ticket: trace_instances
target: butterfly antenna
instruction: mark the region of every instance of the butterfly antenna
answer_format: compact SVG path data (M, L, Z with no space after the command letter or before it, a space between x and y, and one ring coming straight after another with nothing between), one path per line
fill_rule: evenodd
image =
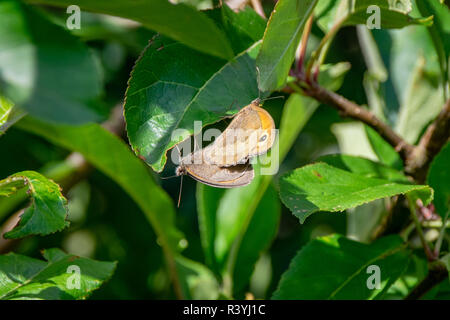
M271 97L263 99L260 101L264 101L276 99L280 98L285 99L285 96L274 96L276 97Z
M260 99L261 95L261 91L259 86L260 84L260 72L259 67L256 66L257 75L257 79L258 93L258 99Z
M182 192L183 182L183 175L181 175L180 187L178 200L177 207L178 209L180 206Z
M173 178L178 177L177 175L172 175L174 176L160 177L160 179L165 180Z

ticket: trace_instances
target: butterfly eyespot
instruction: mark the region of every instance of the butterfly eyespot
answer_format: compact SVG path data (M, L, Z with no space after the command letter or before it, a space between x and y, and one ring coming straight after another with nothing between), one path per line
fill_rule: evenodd
M259 142L262 142L266 140L267 139L267 135L263 135L259 140Z

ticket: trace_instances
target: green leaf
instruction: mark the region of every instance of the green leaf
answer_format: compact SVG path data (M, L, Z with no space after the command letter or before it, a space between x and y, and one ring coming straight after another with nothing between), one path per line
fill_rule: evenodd
M254 59L259 47L247 33L242 33L239 38L241 42L245 42L248 49L242 52L230 61L220 60L195 51L183 45L161 37L153 39L141 57L136 64L129 82L129 87L126 94L125 113L128 136L133 149L139 157L143 158L156 171L161 172L167 160L167 151L190 136L194 129L194 121L202 121L203 126L219 121L225 116L237 112L241 106L246 105L259 96L258 92ZM227 11L219 16L226 22L217 21L228 28L234 21L239 21L239 17ZM249 16L249 12L244 12L245 17ZM233 36L237 37L237 31Z
M255 264L262 251L266 250L276 235L280 213L280 206L278 198L272 187L267 189L272 177L258 175L250 185L245 187L232 189L225 191L197 183L197 200L199 211L200 230L203 244L207 244L204 248L205 254L214 262L212 266L217 274L231 278L232 286L230 290L239 295L248 283Z
M373 13L367 13L367 8L372 5L377 5L380 9L380 16L381 20L380 27L384 29L395 28L402 28L409 25L420 24L428 26L432 24L433 18L432 16L424 18L413 18L408 15L413 7L410 0L392 0L388 1L384 0L355 0L353 7L351 7L343 25L347 25L366 24L368 19Z
M104 262L83 258L65 253L59 249L54 249L43 250L43 256L48 261L44 261L13 253L0 256L0 299L16 299L25 300L32 299L59 300L84 299L111 277L116 267L116 262ZM79 289L76 278L79 269Z
M442 87L439 83L438 77L435 75L426 71L425 66L426 61L424 57L419 57L409 80L408 85L405 90L395 129L408 143L415 144L425 126L429 124L440 112L444 105L444 101L442 93Z
M215 245L217 213L223 196L226 192L227 189L213 188L201 183L197 183L196 194L198 216L200 237L203 250L205 257L206 263L215 273L220 274L219 267L217 263L215 252Z
M323 3L319 6L316 12L319 27L326 33L337 24L341 24L341 26L362 24L365 25L373 13L367 13L368 6L375 5L380 8L380 26L382 29L397 28L402 28L406 26L415 24L430 25L432 24L433 17L429 15L425 18L413 18L408 15L412 9L412 4L410 0L364 0L344 1L322 0Z
M385 82L388 77L388 73L385 66L380 54L378 47L374 38L371 32L367 27L359 24L356 28L359 42L364 59L368 70L368 74L379 82Z
M380 299L394 282L405 271L410 259L410 253L406 248L400 237L394 236L382 238L369 245L350 240L340 235L330 235L332 236L321 237L311 241L299 251L292 261L288 269L283 275L272 299L334 299L338 300L345 299ZM373 284L370 278L374 273L369 267L378 267L380 272L380 289L369 289L367 284Z
M188 5L182 4L174 4L166 0L137 1L119 0L98 0L94 1L88 0L30 0L27 2L34 3L49 4L66 8L70 5L78 5L83 10L117 16L137 21L149 28L184 44L201 52L225 59L231 59L234 55L229 41L221 30L203 13Z
M403 163L401 158L394 148L389 144L373 129L371 127L365 126L366 135L372 148L374 152L377 156L381 163L396 169L399 170L403 170Z
M448 254L447 254L440 259L445 265L448 271L449 275L449 281L450 279L450 253Z
M39 118L57 122L74 123L81 123L89 121L96 121L102 118L97 100L101 90L101 82L97 64L88 48L60 26L55 25L46 19L43 15L18 1L7 0L0 2L0 28L2 32L0 36L0 87L3 94L19 107Z
M257 65L260 71L260 80L259 87L261 91L271 91L281 87L285 82L295 57L295 52L301 39L303 29L318 0L279 0L276 5L271 15L265 32L261 49L257 59Z
M418 0L416 3L422 15L427 16L434 15L434 21L433 25L428 27L428 31L430 35L437 54L439 58L439 62L441 70L441 75L443 80L444 88L448 84L449 70L448 62L449 64L450 46L450 10L444 3L440 3L436 0L426 1L428 0Z
M278 230L281 208L277 193L273 187L269 186L260 201L247 228L245 233L242 238L241 243L234 261L234 266L232 270L233 274L233 289L234 295L239 295L243 296L244 291L249 282L256 263L260 257L261 253L268 249L276 235Z
M4 238L19 238L31 235L47 235L61 230L70 225L66 220L68 214L67 205L67 201L61 193L60 187L57 184L38 173L33 171L23 171L12 175L7 178L0 181L0 196L9 196L22 188L28 188L28 193L31 198L31 204L22 214L18 223L12 230L4 234Z
M296 93L292 93L284 106L280 126L280 136L277 143L279 143L279 150L280 160L284 159L287 154L296 140L301 130L310 118L320 104L315 100Z
M283 202L300 220L301 224L312 214L319 211L326 211L335 212L342 211L379 199L393 196L399 194L406 194L415 191L420 191L420 196L424 203L429 204L433 197L433 190L427 186L400 183L378 178L366 177L362 175L336 168L325 163L315 163L295 170L280 178L280 195Z
M181 276L182 281L181 286L184 293L184 298L191 300L213 300L219 298L220 287L212 271L200 263L197 262L178 255L176 259L177 267Z
M365 133L364 123L353 121L351 122L342 122L334 123L331 127L332 133L336 136L338 143L340 152L344 154L361 157L373 160L378 160L377 156L374 152L369 141L367 136Z
M0 136L5 133L7 129L19 120L26 114L22 111L15 107L13 103L6 98L1 96L0 97Z
M123 188L140 207L154 229L168 261L170 267L174 267L174 255L179 249L179 242L182 236L180 232L175 225L175 212L173 204L170 198L154 181L145 164L135 157L131 151L120 139L96 124L91 124L80 126L72 126L47 124L27 117L16 125L21 128L41 136L55 144L80 153L93 165Z
M446 214L450 208L450 170L449 166L450 160L450 143L447 143L442 149L439 154L435 157L431 165L428 173L427 182L434 190L434 204L437 212L444 220L446 215Z

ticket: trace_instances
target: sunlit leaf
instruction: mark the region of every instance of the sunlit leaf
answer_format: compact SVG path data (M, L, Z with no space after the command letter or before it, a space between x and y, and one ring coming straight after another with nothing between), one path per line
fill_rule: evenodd
M59 249L49 249L43 251L43 255L46 261L40 260L17 254L11 253L4 255L0 255L0 299L29 300L62 300L85 299L95 290L111 277L116 267L116 262L106 262L98 261L67 254Z
M284 274L272 299L375 299L380 299L406 268L410 259L410 255L401 238L394 236L383 238L369 245L350 240L338 235L331 235L313 240L300 250L291 263L289 268ZM376 271L379 276L379 288L368 286L376 285L376 279L369 279Z
M30 206L24 210L17 225L10 231L4 234L4 238L19 238L31 235L47 235L62 230L70 224L66 220L68 214L66 198L61 193L60 187L57 184L38 173L33 171L23 171L12 175L7 178L0 181L0 196L9 196L17 192L19 189L26 188L31 200Z

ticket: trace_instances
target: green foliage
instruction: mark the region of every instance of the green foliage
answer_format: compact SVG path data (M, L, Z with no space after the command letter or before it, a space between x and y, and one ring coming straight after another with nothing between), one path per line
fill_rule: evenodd
M24 116L24 112L19 110L15 107L14 107L13 103L4 97L0 96L0 136L5 133L7 129Z
M157 186L142 162L134 156L122 141L98 125L90 124L76 127L44 123L34 119L26 118L21 123L24 129L42 136L56 144L80 153L100 170L117 182L141 207L147 218L155 229L164 248L170 252L177 250L181 235L174 225L174 217L173 204L163 190Z
M387 143L375 130L367 126L365 126L367 137L371 145L374 152L377 156L382 164L389 166L398 170L403 170L403 165L402 160L399 155L392 146Z
M112 15L130 19L137 21L149 28L200 51L220 58L229 59L233 58L233 53L230 43L223 32L203 13L197 11L190 6L182 4L174 5L167 1L163 0L141 1L136 1L132 3L126 0L102 0L98 1L82 0L28 0L28 2L54 5L61 6L65 8L70 5L77 5L84 10Z
M25 300L31 300L41 299L52 300L85 299L104 282L110 278L116 267L116 262L102 262L67 254L59 249L54 248L43 251L43 255L46 261L36 259L13 253L0 256L0 295L0 299ZM74 279L76 273L72 270L79 270L79 280Z
M100 113L101 109L97 100L101 91L99 69L89 49L75 37L60 27L52 23L41 13L17 1L5 0L0 5L0 27L3 31L0 40L0 51L2 55L0 62L0 86L3 95L10 99L18 106L39 118L56 122L77 123L100 120L102 117Z
M92 298L125 299L135 298L240 299L246 297L284 299L403 299L432 272L436 262L449 264L447 219L449 212L449 143L431 161L425 186L411 165L424 150L415 147L448 98L449 10L440 0L354 0L350 1L306 0L261 1L268 21L249 6L237 9L219 1L201 0L168 1L82 0L7 0L0 2L0 139L0 176L9 178L0 181L0 230L8 230L0 244L0 299L84 299L113 275L117 263L100 261L118 261L119 269L103 289L95 292ZM234 114L259 97L279 129L273 147L265 154L251 160L256 175L249 186L229 189L212 188L185 177L182 207L176 210L174 202L180 188L179 179L170 180L174 167L166 153L204 128L225 128ZM81 29L67 30L68 5L81 6ZM423 298L447 298L449 283L436 284ZM366 25L377 16L367 10L372 4L380 7L381 30L369 30ZM67 285L75 274L67 270L72 264L80 267L81 290ZM399 144L386 136L395 136L379 123L383 122L406 141ZM44 250L44 260L35 259L39 248L61 247L71 255L57 249ZM22 211L21 219L13 229L8 225ZM305 52L298 50L301 39L308 40ZM348 101L356 102L355 112L347 112ZM343 122L339 116L353 115L352 122ZM313 22L308 35L304 32L307 21ZM124 128L120 112L117 106L123 104ZM398 153L401 146L413 153ZM366 106L374 115L361 112ZM109 121L96 125L109 114ZM282 95L284 99L265 101ZM339 114L324 104L338 108Z
M256 21L260 20L255 13L244 12L237 14L227 9L215 9L219 12L211 12L209 16L214 16L221 27L232 30L227 34L240 44L235 57L230 61L221 60L195 51L181 44L165 38L156 38L152 40L133 70L126 96L125 113L127 124L127 132L134 151L158 172L162 171L167 160L167 151L190 136L194 129L194 121L201 119L203 125L211 124L233 113L259 96L258 92L254 59L259 47L256 43L264 31L260 23L256 23L244 33L234 25L240 21L242 15ZM172 137L173 131L180 129L179 134Z
M400 238L393 236L380 239L371 245L367 245L356 242L339 235L332 235L313 240L301 249L292 261L288 269L281 279L279 286L272 299L281 299L380 299L405 269L410 258L410 254ZM367 286L370 266L379 266L381 282L379 289L372 290Z
M446 4L438 1L427 1L421 0L416 2L422 15L434 15L433 24L428 29L438 56L444 87L448 86L450 46L450 12L446 6Z
M434 159L430 167L427 179L427 183L434 189L434 202L436 209L437 213L445 220L446 215L450 208L450 170L449 166L450 160L450 143L447 143L445 147L441 151Z
M259 88L263 91L274 90L280 88L285 82L295 56L295 52L300 41L304 25L315 7L317 0L309 0L305 1L299 0L282 0L278 1L270 18L264 37L260 53L257 59L257 66L260 71L260 79Z
M69 224L66 220L68 212L67 209L67 200L61 193L60 187L57 184L38 173L33 171L24 171L12 175L7 178L0 181L0 196L9 196L15 193L22 188L28 188L27 192L31 198L31 204L21 215L18 224L10 231L4 234L4 238L19 238L31 235L47 235L61 230L67 227Z
M388 1L384 0L367 0L341 1L323 0L317 9L316 14L318 18L318 25L325 31L329 31L336 23L341 26L361 24L366 24L368 18L374 14L374 11L368 12L368 6L376 6L380 9L379 14L381 20L380 26L382 29L399 28L414 24L423 24L428 26L432 24L432 15L425 18L413 18L408 15L412 8L412 4L410 0L405 0L401 1L393 0Z
M411 184L394 182L386 179L379 178L379 173L383 174L382 168L374 162L370 169L372 174L377 178L369 177L353 171L348 171L337 168L324 163L317 163L311 165L305 166L290 173L284 176L280 180L280 195L283 202L300 220L301 224L313 213L320 211L340 212L375 200L400 194L406 194L413 191L422 191L421 196L424 203L428 203L432 200L433 194L432 189L427 186L415 185Z

